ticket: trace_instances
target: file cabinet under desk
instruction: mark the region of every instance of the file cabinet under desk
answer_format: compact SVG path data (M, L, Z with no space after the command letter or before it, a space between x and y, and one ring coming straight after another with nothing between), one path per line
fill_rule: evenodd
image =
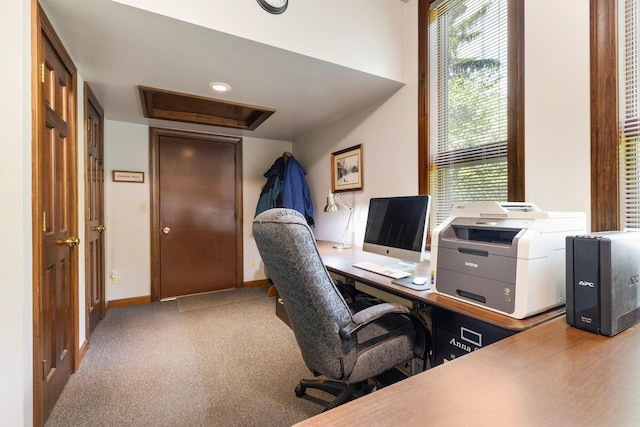
M433 362L435 366L465 355L471 352L515 334L516 331L504 329L476 319L448 310L438 307L433 307L432 313L433 329L432 345L433 349Z

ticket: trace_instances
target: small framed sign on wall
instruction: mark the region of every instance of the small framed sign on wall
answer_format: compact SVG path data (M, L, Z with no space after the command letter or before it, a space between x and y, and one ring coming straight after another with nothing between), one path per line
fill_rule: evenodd
M351 147L335 152L331 154L332 191L333 192L361 190L363 186L362 144Z
M130 171L112 170L112 178L113 182L119 182L140 183L144 183L144 172Z

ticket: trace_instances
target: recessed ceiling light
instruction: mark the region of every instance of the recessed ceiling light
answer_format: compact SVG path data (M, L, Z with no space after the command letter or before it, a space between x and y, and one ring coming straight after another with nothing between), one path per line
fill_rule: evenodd
M229 84L222 82L213 82L208 85L215 91L220 92L226 92L231 90L231 86Z

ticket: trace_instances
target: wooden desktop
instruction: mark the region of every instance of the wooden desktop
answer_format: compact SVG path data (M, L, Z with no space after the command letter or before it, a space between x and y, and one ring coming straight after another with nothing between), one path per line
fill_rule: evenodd
M374 287L386 292L403 297L412 301L449 310L490 324L504 329L519 332L533 327L564 314L564 308L560 307L525 319L517 319L453 299L444 295L435 293L430 290L418 291L399 285L393 284L391 279L376 273L370 272L354 267L353 264L360 261L368 261L380 264L387 264L394 261L388 257L364 252L361 247L355 246L349 249L334 249L331 242L319 241L317 245L321 256L328 270L334 273ZM416 275L430 276L430 264L428 260L419 264L416 270Z
M406 297L482 319L498 326L521 331L509 337L397 383L297 424L301 426L401 425L405 426L444 425L517 425L522 426L561 425L565 426L638 425L640 409L636 392L640 392L640 370L636 367L640 354L640 326L635 326L611 338L597 335L568 326L560 309L527 319L519 320L456 302L452 299L426 291L417 292L394 285L381 276L354 269L351 264L365 255L357 248L337 252L329 243L320 242L319 247L328 269Z
M637 426L640 419L640 407L636 393L640 393L640 371L637 366L640 355L640 326L635 326L611 338L597 335L568 326L563 318L557 318L481 349L469 355L441 365L304 421L296 426L349 426L356 425L379 426L426 426L486 425L497 426Z

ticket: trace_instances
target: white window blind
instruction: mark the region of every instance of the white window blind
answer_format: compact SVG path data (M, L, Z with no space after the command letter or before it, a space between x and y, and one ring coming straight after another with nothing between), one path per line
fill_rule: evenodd
M438 225L450 215L452 205L457 202L482 201L506 201L508 196L507 167L507 47L508 43L507 0L444 0L433 4L430 9L429 24L429 108L430 112L429 137L429 191L433 198L431 227Z
M621 229L629 228L640 229L640 78L639 74L640 68L640 11L639 0L619 0L619 9L623 16L619 21L622 27L622 33L619 39L620 88L619 92L621 105L620 113L621 121L620 143L621 153L621 169L620 173L621 187Z

